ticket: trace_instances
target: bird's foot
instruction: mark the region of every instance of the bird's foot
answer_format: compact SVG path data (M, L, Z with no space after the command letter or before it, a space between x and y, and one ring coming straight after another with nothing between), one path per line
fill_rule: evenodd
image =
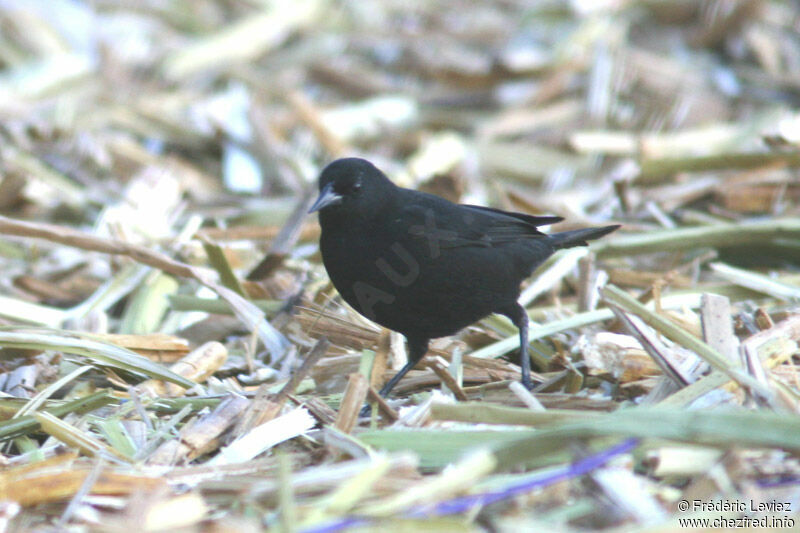
M359 417L363 417L370 416L370 415L372 411L372 404L367 403L362 409L359 413Z
M526 389L530 391L534 388L534 384L532 380L529 378L527 379L523 378L522 380L521 378L521 383Z

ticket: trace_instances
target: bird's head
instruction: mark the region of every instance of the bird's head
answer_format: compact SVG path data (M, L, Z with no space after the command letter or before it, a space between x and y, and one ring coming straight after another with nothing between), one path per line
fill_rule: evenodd
M334 161L325 167L319 177L319 195L309 210L309 214L318 210L321 215L346 215L368 218L377 213L382 209L395 186L391 182L381 171L368 161L360 158L343 158Z

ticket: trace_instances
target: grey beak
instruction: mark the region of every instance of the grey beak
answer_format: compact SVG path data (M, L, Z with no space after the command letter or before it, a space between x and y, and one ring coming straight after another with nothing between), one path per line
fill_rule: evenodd
M324 186L315 202L309 209L308 213L312 213L320 210L327 206L341 202L342 196L334 192L333 187L333 183L331 182Z

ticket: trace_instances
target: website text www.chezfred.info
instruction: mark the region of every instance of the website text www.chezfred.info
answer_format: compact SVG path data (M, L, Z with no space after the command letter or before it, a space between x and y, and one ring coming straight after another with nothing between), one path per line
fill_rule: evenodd
M719 512L719 516L706 516L678 517L678 524L683 528L794 528L796 524L795 518L791 516L792 510L791 502L772 501L764 502L737 500L717 500L713 501L691 500L682 500L677 504L680 512L700 513ZM743 516L734 516L741 512Z

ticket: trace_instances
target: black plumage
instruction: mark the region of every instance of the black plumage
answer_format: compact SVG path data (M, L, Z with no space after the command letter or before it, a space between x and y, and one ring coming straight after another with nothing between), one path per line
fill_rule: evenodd
M324 264L331 280L345 301L364 316L405 336L408 344L408 363L381 389L381 395L386 396L396 384L426 353L430 339L450 335L492 313L504 314L519 328L523 385L532 388L528 353L528 317L523 307L517 303L521 283L539 265L558 249L584 245L617 229L617 225L548 234L541 233L536 227L562 221L560 217L527 215L471 205L456 204L436 196L396 186L375 166L363 159L345 158L329 163L319 177L319 196L309 212L318 211L321 230L320 247Z

